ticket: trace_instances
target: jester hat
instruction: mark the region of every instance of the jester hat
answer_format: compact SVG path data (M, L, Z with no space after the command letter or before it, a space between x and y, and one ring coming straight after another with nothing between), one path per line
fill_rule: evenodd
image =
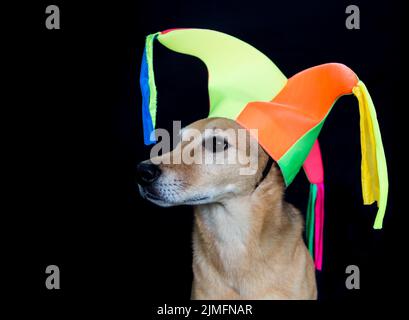
M252 46L236 38L216 31L201 29L171 29L147 36L142 61L140 80L142 95L142 111L144 131L144 141L147 145L155 142L153 132L156 122L157 95L154 77L153 62L153 45L156 40L162 45L173 51L197 57L205 63L209 73L208 87L210 104L209 117L222 117L234 120L246 129L258 129L258 142L277 163L281 170L286 186L290 185L302 166L311 184L306 221L306 231L309 250L315 258L315 266L321 271L322 263L324 205L324 176L320 149L317 138L328 114L339 97L348 94L353 94L358 98L360 116L362 160L361 167L361 176L364 205L377 202L378 210L374 225L374 229L381 229L386 208L388 189L388 180L386 162L380 131L373 102L366 87L353 71L344 65L336 63L324 64L307 69L287 79L272 61Z

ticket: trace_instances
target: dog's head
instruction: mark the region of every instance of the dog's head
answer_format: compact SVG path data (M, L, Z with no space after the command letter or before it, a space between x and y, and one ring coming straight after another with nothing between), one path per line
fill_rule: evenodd
M140 192L143 197L160 206L169 206L186 204L195 205L218 202L234 197L249 194L254 191L264 174L266 167L269 162L269 156L259 145L256 139L246 130L234 121L223 118L208 118L195 122L181 130L179 142L172 151L151 158L138 164L137 169L137 180ZM277 173L271 178L281 182L280 177Z

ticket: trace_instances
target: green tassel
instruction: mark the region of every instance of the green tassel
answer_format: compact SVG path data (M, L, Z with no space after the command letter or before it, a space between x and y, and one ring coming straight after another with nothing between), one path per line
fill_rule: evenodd
M306 236L308 248L311 255L314 259L314 252L313 248L314 244L314 234L315 206L317 195L317 187L315 184L311 184L307 209L306 224Z
M160 33L158 32L159 33L152 34L147 36L146 41L146 52L148 65L149 79L150 97L149 106L149 110L152 120L153 126L155 129L156 123L156 111L157 105L156 103L157 99L157 95L153 66L153 44L156 38Z

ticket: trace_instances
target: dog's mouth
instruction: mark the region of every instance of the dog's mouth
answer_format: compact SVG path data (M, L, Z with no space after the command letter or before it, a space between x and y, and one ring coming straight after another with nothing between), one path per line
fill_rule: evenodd
M209 203L210 197L206 196L196 196L198 197L193 197L184 201L181 203L179 204L192 205L196 205Z
M155 203L158 202L166 202L165 199L164 199L158 195L155 194L143 187L139 185L138 184L140 194L142 197L143 198L150 201Z
M163 199L158 196L153 194L149 192L145 192L144 195L144 197L148 199L148 200L152 200L163 201Z
M175 199L167 199L166 197L162 197L159 195L152 193L151 191L139 186L139 190L142 197L147 200L152 202L160 206L165 206L188 205L196 205L209 203L209 201L210 197L201 195L196 196L178 201Z

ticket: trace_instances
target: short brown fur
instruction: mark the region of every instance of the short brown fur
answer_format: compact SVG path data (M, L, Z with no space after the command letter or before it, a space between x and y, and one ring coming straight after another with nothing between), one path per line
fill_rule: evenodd
M200 165L172 164L160 165L164 175L163 182L158 182L157 190L167 188L165 192L174 198L184 194L190 195L205 194L210 190L217 190L218 196L206 203L194 204L195 220L193 234L193 266L194 278L192 288L192 299L316 299L317 295L314 264L302 238L303 226L303 219L298 210L284 200L284 182L276 162L258 186L262 170L266 165L268 157L262 148L258 145L259 170L251 177L239 177L235 167L220 170L215 167ZM215 127L223 129L231 128L236 129L241 128L233 121L220 118L199 120L188 127L202 131L206 128ZM176 152L182 152L185 144L181 143L174 151L161 157L174 157ZM183 203L183 201L172 200L170 205ZM175 187L165 187L172 184L180 183ZM244 153L249 150L237 150Z

